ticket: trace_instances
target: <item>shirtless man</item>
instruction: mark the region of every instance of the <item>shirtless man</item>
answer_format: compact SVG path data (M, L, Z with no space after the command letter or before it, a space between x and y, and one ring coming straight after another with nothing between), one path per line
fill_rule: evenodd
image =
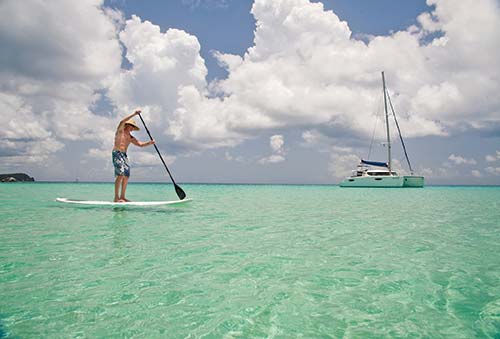
M115 134L114 147L112 153L112 157L115 175L115 191L114 202L125 202L130 201L125 198L126 189L130 174L130 167L128 163L127 153L128 146L132 143L137 146L142 147L148 146L154 144L154 140L146 142L139 142L135 137L130 134L130 132L140 130L135 121L131 119L131 118L141 113L141 111L137 109L134 113L129 115L120 121Z

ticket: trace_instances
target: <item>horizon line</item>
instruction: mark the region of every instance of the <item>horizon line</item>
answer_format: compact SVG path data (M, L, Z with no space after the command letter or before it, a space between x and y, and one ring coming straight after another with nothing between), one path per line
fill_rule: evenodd
M291 183L253 182L176 182L177 184L188 185L278 185L301 186L339 186L339 183ZM62 183L85 184L114 184L114 181L82 181L50 180L42 180L38 181L30 181L2 182L7 184L18 183L57 183L64 184ZM427 184L423 187L434 187L444 186L461 187L500 187L500 183L498 184ZM157 184L174 185L171 183L157 181L135 181L128 184Z

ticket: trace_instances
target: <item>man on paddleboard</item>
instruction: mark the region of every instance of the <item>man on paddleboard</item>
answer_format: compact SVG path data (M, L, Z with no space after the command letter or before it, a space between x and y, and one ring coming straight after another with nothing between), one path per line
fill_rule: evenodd
M115 177L115 191L114 202L125 202L130 201L125 198L126 189L130 174L130 169L126 152L130 143L140 147L148 146L154 144L154 140L146 142L139 142L135 137L131 135L130 131L137 131L140 129L132 118L142 112L140 110L136 110L135 112L127 116L120 121L115 134L114 147L112 153L112 159L114 167Z

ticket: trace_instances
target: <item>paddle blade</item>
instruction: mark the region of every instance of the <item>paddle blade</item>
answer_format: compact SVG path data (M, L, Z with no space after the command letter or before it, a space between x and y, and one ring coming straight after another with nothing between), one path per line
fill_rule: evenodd
M186 193L176 184L174 184L175 190L180 200L182 200L186 197Z

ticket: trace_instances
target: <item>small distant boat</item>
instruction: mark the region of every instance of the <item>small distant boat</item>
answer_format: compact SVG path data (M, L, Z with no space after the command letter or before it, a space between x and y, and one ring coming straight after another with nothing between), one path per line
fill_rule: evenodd
M362 159L355 170L354 169L351 176L346 178L340 183L340 187L424 187L424 176L413 175L413 171L408 157L406 149L396 117L395 113L389 98L389 101L407 162L411 175L400 175L396 172L392 170L391 145L389 126L388 101L388 94L386 88L384 72L382 72L382 78L384 98L384 102L386 133L387 141L386 141L388 153L387 154L387 162L374 161ZM378 167L374 170L372 167Z

